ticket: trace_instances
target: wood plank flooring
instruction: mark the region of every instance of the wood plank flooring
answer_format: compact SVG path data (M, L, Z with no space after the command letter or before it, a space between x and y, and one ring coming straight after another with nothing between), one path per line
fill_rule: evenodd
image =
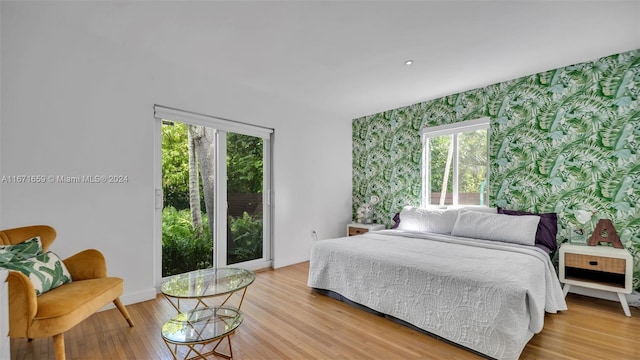
M232 338L233 354L235 360L267 359L481 359L481 357L442 341L311 291L306 285L308 262L270 271L258 272L255 282L249 287L242 309L245 319ZM619 303L570 294L567 299L569 311L554 315L546 314L544 331L534 336L523 352L521 359L621 359L640 359L640 309L631 307L632 318L625 317ZM159 295L157 299L127 306L136 325L131 329L116 309L108 310L95 314L65 334L67 359L172 359L171 354L161 338L160 333L163 322L175 315L175 310ZM55 359L51 338L29 341L22 339L11 339L11 360ZM224 343L221 347L225 352L227 348Z

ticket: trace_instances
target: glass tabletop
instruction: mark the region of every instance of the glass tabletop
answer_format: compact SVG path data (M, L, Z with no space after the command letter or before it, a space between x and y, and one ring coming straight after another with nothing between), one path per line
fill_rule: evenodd
M234 292L247 287L255 280L255 274L248 270L237 268L220 268L218 269L210 268L206 269L197 270L186 273L173 276L167 279L161 286L161 290L164 295L176 298L199 298L217 296Z
M162 328L162 335L165 340L175 344L191 344L206 343L223 337L229 334L237 328L243 322L243 316L239 311L233 308L221 307L212 307L208 308L203 308L179 314L165 323Z

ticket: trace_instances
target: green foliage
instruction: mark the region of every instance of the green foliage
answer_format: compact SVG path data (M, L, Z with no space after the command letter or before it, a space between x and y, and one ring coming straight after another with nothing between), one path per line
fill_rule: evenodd
M463 133L458 136L459 167L459 193L478 193L482 182L486 180L487 168L487 130L476 130ZM430 156L431 160L430 165L430 176L432 192L438 192L441 190L448 152L452 139L452 135L446 135L429 138ZM450 193L453 191L453 161L449 170L449 177L446 190Z
M180 209L189 209L189 187L188 183L189 175L188 147L187 143L188 139L187 128L185 124L176 122L172 125L162 124L162 182L164 198L164 204Z
M182 123L174 122L173 125L162 125L162 167L164 202L168 206L172 206L178 209L189 209L189 189L188 180L189 176L188 151L188 142L187 126ZM228 193L257 193L262 192L263 176L263 142L262 138L233 133L227 133L227 171Z
M202 237L197 238L191 224L189 210L177 210L172 207L164 207L163 212L163 235L162 239L163 263L163 277L213 266L212 260L213 256L213 242L206 218L203 213L204 224ZM262 257L263 231L263 224L261 219L253 219L246 211L242 217L229 217L229 224L235 248L229 250L228 260L229 264L256 259Z
M261 138L234 133L227 133L227 180L228 192L233 193L258 193L262 192L263 178L263 141Z
M229 215L229 224L231 231L234 244L234 248L229 251L228 263L231 264L256 259L262 257L263 241L263 223L261 218L255 219L246 212L244 212L242 217L235 218Z
M162 275L163 277L199 269L207 268L212 266L213 252L213 242L210 230L208 224L207 218L203 213L203 222L202 237L196 237L191 222L190 210L178 210L170 206L163 209L162 238Z
M459 140L459 193L475 193L479 192L481 183L486 180L487 176L488 155L487 130L474 130L476 131L466 132L460 135Z
M452 135L448 135L444 136L438 136L429 138L429 142L430 156L431 160L429 164L429 176L431 184L431 192L438 192L442 190L442 186L446 165L446 161L448 156L448 152L452 139ZM450 170L447 185L447 192L453 192L453 172L451 168Z

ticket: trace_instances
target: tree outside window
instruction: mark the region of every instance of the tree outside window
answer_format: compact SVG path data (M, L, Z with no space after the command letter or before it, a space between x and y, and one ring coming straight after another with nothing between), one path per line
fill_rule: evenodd
M480 119L462 123L432 128L426 128L423 132L424 155L423 160L423 205L486 205L488 201L487 192L488 170L488 119Z

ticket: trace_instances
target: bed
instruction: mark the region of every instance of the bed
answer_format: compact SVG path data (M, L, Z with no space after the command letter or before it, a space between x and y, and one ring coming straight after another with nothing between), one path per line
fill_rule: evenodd
M455 209L428 211L430 216L416 216L409 212L422 209L405 209L400 214L400 226L396 229L370 232L363 235L317 241L312 246L308 284L312 288L330 292L350 301L394 318L487 357L499 359L517 359L532 336L543 329L545 312L550 313L566 310L564 297L547 249L534 241L541 223L537 215L517 216Z

